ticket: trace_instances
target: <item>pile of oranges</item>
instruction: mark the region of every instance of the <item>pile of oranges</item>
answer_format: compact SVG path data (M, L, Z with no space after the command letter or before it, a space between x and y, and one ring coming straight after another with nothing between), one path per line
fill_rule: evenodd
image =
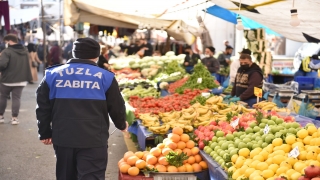
M134 153L131 151L126 152L123 157L118 163L119 168L121 173L126 173L132 176L137 176L141 170L146 169L144 168L156 169L160 172L198 172L208 168L207 163L201 159L203 158L199 154L199 148L195 146L195 142L191 140L188 134L183 134L183 129L179 127L174 127L172 133L168 134L168 137L163 140L163 143L158 144L157 147L152 148L150 151L145 151L143 152L139 151ZM169 154L172 151L179 153L185 153L188 157L188 159L184 161L182 166L178 167L172 166L167 161L165 156Z

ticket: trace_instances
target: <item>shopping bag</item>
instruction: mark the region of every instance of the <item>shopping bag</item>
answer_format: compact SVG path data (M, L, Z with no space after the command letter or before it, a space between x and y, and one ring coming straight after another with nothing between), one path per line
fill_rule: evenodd
M293 95L292 95L288 103L287 104L287 109L288 109L292 112L294 112L293 105Z
M222 85L225 89L226 88L229 86L230 76L228 76L226 80L225 80Z
M273 101L277 106L277 107L282 108L286 107L285 106L285 104L281 102L280 95L279 97L278 93L274 96Z
M302 101L300 105L299 113L297 114L314 119L318 116L319 112L315 110L315 106L311 103L309 101L308 97L306 96L307 97L303 100Z

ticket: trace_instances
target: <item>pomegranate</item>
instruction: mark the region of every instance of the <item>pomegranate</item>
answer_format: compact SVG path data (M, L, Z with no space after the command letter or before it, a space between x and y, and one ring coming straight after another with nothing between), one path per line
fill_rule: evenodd
M311 179L304 176L301 176L301 178L300 176L298 180L309 180Z
M310 166L309 166L304 170L305 174L305 177L309 178L313 178L319 176L320 174L320 167L312 165Z

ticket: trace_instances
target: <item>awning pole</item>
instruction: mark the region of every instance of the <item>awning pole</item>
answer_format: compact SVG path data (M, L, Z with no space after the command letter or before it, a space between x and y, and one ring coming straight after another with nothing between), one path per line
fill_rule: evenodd
M43 0L41 0L41 7L42 23L43 39L43 47L44 51L43 49L44 65L44 70L45 70L47 62L47 53L46 48L47 50L46 45L46 29L44 15L44 11Z

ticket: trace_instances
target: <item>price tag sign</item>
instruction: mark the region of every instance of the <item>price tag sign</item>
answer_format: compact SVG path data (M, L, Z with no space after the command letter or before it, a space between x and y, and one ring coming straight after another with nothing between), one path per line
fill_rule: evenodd
M202 96L206 98L209 98L210 94L211 93L202 93Z
M237 118L237 119L231 122L230 124L235 130L238 125L239 123L239 118Z
M267 124L264 129L264 134L268 134L268 133L270 130L269 126Z
M262 98L262 89L260 88L254 87L254 95L260 98Z
M300 154L298 146L297 146L291 151L290 152L288 155L288 157L290 157L297 158L299 155Z
M197 81L197 83L200 83L198 84L202 83L202 78L198 78Z

